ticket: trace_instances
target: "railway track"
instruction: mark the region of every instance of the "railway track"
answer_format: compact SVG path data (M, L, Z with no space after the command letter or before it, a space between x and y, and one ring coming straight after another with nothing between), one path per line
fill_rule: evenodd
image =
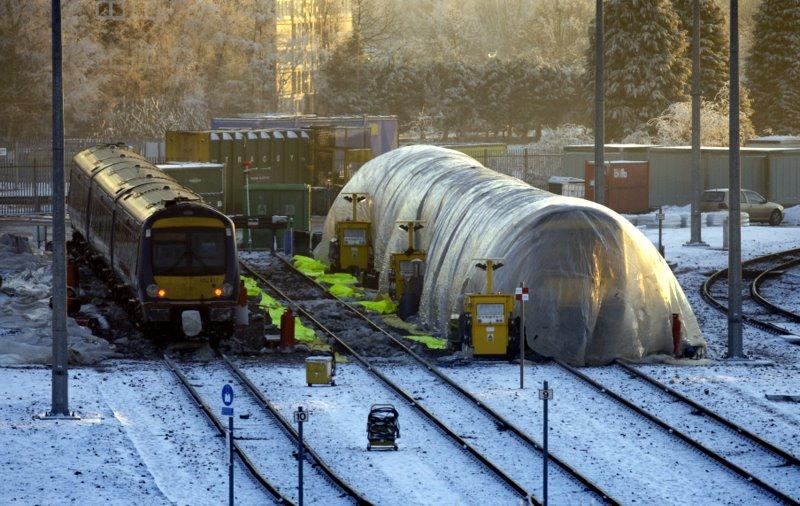
M291 424L243 372L226 355L218 354L218 360L210 364L178 364L165 353L163 360L221 435L226 435L226 427L206 401L210 389L226 383L237 385L237 391L245 394L237 404L245 404L238 411L247 413L247 419L238 419L233 444L235 454L258 484L274 497L277 503L289 505L297 504L299 496L296 476L297 460L298 434ZM311 504L347 504L368 505L372 504L334 472L305 440L304 447L306 461L304 500ZM263 462L269 461L269 465L259 466L255 453L261 454ZM270 477L265 475L261 467L270 469Z
M513 469L517 478L510 476L508 455L517 455L521 452L528 453L524 468L528 475L532 473L530 462L542 457L542 449L538 442L449 377L438 368L414 351L402 341L350 304L332 295L314 280L299 272L285 259L277 257L294 277L314 288L316 294L329 299L346 314L376 334L386 339L395 348L402 351L408 362L415 365L427 376L423 382L432 399L447 397L454 400L458 415L472 423L483 422L485 430L470 433L470 439L477 440L476 444L469 443L428 407L423 406L417 398L412 397L407 391L415 385L400 386L404 381L402 375L394 374L391 368L379 369L376 364L367 360L344 340L301 305L288 297L284 291L268 280L253 266L243 263L243 268L323 332L333 339L382 382L407 401L502 480L521 494L530 498L533 503L539 502L531 491L535 485L526 487L519 482L531 480L520 474L519 469ZM557 470L550 475L551 491L560 490L568 496L573 493L574 502L585 502L587 494L598 501L614 504L620 503L599 486L551 453L550 458ZM492 447L501 452L490 458L485 455ZM481 437L491 443L479 449ZM505 466L497 465L502 458Z
M761 477L761 473L754 473L733 462L731 458L725 456L670 424L662 418L643 408L628 398L608 387L588 374L559 360L553 360L559 367L620 404L630 411L660 428L701 454L722 466L731 473L757 488L762 492L785 504L798 505L798 500L781 489L781 478L771 476L768 480ZM771 465L778 467L793 466L794 472L789 475L795 480L800 479L800 461L793 455L781 449L664 385L648 375L629 365L618 360L613 364L629 374L630 379L643 382L676 401L682 403L691 408L693 414L705 417L714 428L733 432L750 445L756 447L755 451L765 454ZM800 490L794 490L795 495L800 495Z
M797 331L786 327L787 322L790 326L800 323L800 316L771 302L761 294L760 289L765 281L782 275L787 269L800 265L800 248L796 248L753 258L742 263L743 279L751 281L743 287L742 299L743 311L742 318L744 322L760 329L782 337L793 344L800 344L800 338ZM701 286L701 295L706 302L721 312L727 312L728 285L727 280L727 268L713 272ZM776 314L780 319L775 319Z

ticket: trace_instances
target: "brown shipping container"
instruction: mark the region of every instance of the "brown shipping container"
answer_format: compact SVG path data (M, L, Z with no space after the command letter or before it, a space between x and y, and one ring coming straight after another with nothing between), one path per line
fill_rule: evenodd
M606 165L604 182L605 182L605 205L616 212L632 214L645 213L649 211L649 161L608 161ZM594 201L594 180L595 174L594 163L587 161L585 167L585 194L587 199Z

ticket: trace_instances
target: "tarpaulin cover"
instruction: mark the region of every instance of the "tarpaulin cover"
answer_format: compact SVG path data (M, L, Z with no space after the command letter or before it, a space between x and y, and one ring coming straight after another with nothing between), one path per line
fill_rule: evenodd
M449 319L463 310L464 294L482 292L486 289L486 273L476 268L477 259L500 258L505 266L495 273L494 291L512 293L521 280L530 287L530 299L526 307L526 334L528 344L541 355L560 358L573 364L606 363L616 358L638 359L651 354L672 353L671 314L680 314L683 344L705 349L705 343L693 312L677 280L650 240L620 215L603 206L581 199L559 196L537 189L515 178L491 171L466 155L443 148L419 145L393 150L365 164L343 188L342 193L367 192L370 198L359 204L359 220L371 220L376 268L381 272L381 289L386 290L390 253L405 250L407 233L398 228L396 221L423 220L427 225L417 233L417 247L428 251L419 318L442 336L447 332ZM329 241L334 235L336 221L350 219L352 204L338 197L326 219L322 242L315 251L316 258L327 262Z

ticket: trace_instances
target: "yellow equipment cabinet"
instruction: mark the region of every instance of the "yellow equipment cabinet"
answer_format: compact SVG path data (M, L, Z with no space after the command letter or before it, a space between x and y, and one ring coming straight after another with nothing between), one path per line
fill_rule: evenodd
M363 272L368 270L371 266L371 223L367 222L349 221L344 222L340 222L336 224L336 232L338 244L338 264L337 266L339 270L357 270Z
M389 277L390 285L390 295L396 301L400 301L406 290L408 281L414 276L421 275L424 271L424 263L426 260L426 251L415 250L414 238L415 232L424 227L424 223L419 221L408 221L398 222L398 227L408 233L408 237L407 250L400 252L391 253L391 269Z
M336 222L336 234L335 241L330 250L331 255L330 262L334 269L340 271L355 271L361 273L371 272L373 265L371 231L371 223L367 221L357 221L357 205L367 199L367 194L354 193L343 195L344 199L352 203L352 216L350 220Z
M463 329L464 334L463 338L471 344L475 356L492 356L507 355L509 348L509 343L512 337L510 331L515 303L514 294L492 293L493 274L494 270L499 269L503 264L496 260L487 259L484 264L479 262L476 266L487 271L487 294L466 294L465 299L465 307L462 319L465 323Z
M308 386L317 385L327 385L336 386L333 377L334 368L333 363L333 358L329 356L314 356L306 358L306 381Z
M470 314L471 328L471 337L474 355L503 355L507 354L510 338L509 334L510 316L514 309L514 296L502 294L491 295L487 294L471 294L467 296L466 311Z

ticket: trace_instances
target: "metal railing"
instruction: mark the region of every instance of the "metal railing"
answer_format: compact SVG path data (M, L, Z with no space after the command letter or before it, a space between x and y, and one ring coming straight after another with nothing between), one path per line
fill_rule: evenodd
M51 213L51 181L52 167L48 160L47 166L34 163L30 165L0 166L0 215Z
M0 141L0 216L9 215L42 214L51 212L52 147L50 139L44 140L27 140L8 142ZM126 141L133 149L142 154L153 163L162 163L165 158L163 141L143 141ZM115 141L99 139L65 139L65 166L69 166L74 156L81 151L95 145L109 143Z
M560 151L551 151L530 150L526 148L521 150L500 154L486 153L475 158L487 167L498 172L518 178L533 186L543 189L547 189L547 183L550 177L562 175L562 165L563 155Z

